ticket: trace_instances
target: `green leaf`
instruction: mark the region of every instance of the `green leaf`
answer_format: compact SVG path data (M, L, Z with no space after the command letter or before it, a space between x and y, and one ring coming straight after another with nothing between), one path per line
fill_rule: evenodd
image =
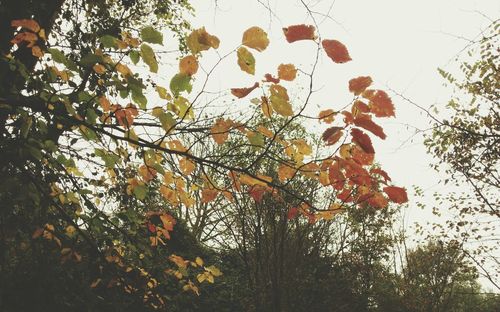
M117 38L114 37L110 35L106 35L99 38L99 40L103 45L106 48L116 48L117 46Z
M178 96L181 92L186 91L190 93L192 89L192 85L190 83L191 77L185 74L184 74L178 73L180 74L177 74L171 79L170 84L170 89L174 96Z
M242 70L250 74L254 75L255 73L255 59L251 52L246 49L247 48L241 47L237 50L238 64Z
M145 185L138 185L134 187L133 192L137 199L142 200L144 200L147 194L147 189Z
M101 62L103 60L101 56L96 55L92 53L89 53L82 57L80 61L81 64L87 67L90 67L97 63Z
M247 136L249 141L253 146L254 147L263 147L264 145L264 137L261 133L255 132L251 133L250 132Z
M163 129L168 133L168 132L172 131L176 123L176 121L172 115L173 114L167 113L162 113L164 114L160 114L159 119Z
M130 52L129 56L131 60L134 65L138 63L140 59L140 53L138 51L134 50Z
M132 100L136 103L138 104L141 109L146 109L147 103L147 99L142 92L142 90L140 89L133 88L131 89L132 93Z
M163 35L152 27L150 26L143 28L141 31L141 37L143 41L156 44L162 44L163 42Z
M64 54L62 52L58 50L53 48L49 48L48 50L52 57L54 61L58 63L65 64L69 61L68 60Z
M156 73L158 72L158 65L155 54L152 48L148 45L144 43L141 45L140 52L142 57L145 63L148 65L151 72Z

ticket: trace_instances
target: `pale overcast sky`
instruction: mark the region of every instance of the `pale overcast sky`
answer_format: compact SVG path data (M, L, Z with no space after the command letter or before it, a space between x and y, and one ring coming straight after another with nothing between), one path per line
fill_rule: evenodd
M429 195L433 192L442 192L446 189L439 181L439 176L429 166L432 160L426 153L421 135L414 136L415 128L424 129L429 126L429 120L424 113L389 91L389 87L426 108L434 104L442 106L450 99L451 89L444 86L443 80L437 71L439 67L456 73L455 58L470 41L474 39L500 14L500 2L492 0L422 0L418 1L390 0L326 0L322 1L303 1L316 13L315 17L320 26L319 32L323 38L340 40L347 46L353 61L346 64L334 64L325 56L321 56L314 88L318 90L313 96L309 114L316 114L320 110L330 108L340 108L352 99L347 89L347 80L362 75L369 75L374 79L376 87L387 90L396 106L396 119L380 120L389 137L384 141L374 138L378 160L390 174L396 184L412 189L413 184L423 188ZM221 38L220 54L228 53L240 43L243 31L252 26L260 26L268 32L271 43L265 53L254 53L257 60L257 71L255 77L241 73L235 64L236 55L222 63L207 89L216 91L236 87L248 86L281 63L294 63L300 68L309 69L314 57L314 44L306 41L289 44L284 40L282 27L295 24L313 24L300 0L227 0L211 1L197 0L192 2L197 14L193 21L193 27L205 26L209 32ZM428 220L431 216L430 209L423 211L412 206L408 212L408 222ZM432 196L424 201L432 205ZM210 57L204 58L204 62L210 63ZM301 87L298 79L296 87Z
M313 96L308 112L315 115L321 110L329 108L338 109L350 102L352 98L347 89L347 80L362 75L369 75L375 80L375 87L386 90L391 96L396 107L396 119L379 120L389 137L384 141L373 138L378 160L394 180L395 184L411 189L414 184L425 190L427 195L424 201L430 208L423 211L415 206L415 198L410 198L410 205L406 213L407 224L437 219L431 215L432 192L444 192L449 189L439 182L440 176L429 167L432 159L427 155L421 134L414 136L415 128L424 129L429 127L429 119L424 113L388 90L392 89L426 108L434 104L442 108L450 98L451 89L443 85L444 81L437 71L438 67L453 72L458 72L455 58L463 54L464 47L472 40L479 38L480 33L494 20L498 19L500 11L500 2L495 0L339 0L305 1L320 25L319 33L323 39L338 39L346 45L353 60L346 64L335 64L323 54L320 58L314 89L318 91ZM217 1L196 0L192 1L197 15L192 19L194 28L205 26L209 32L221 38L220 54L224 55L240 44L242 33L251 26L259 26L268 32L271 44L264 53L254 53L257 60L255 77L242 73L236 65L236 56L232 55L220 65L209 82L207 90L220 91L235 87L250 86L268 72L272 72L281 63L293 63L308 72L314 59L315 44L305 41L297 42L290 46L284 39L282 28L294 24L313 24L301 0L221 0ZM209 67L217 58L204 56L201 64ZM294 86L297 90L307 80L305 76L298 78ZM226 105L248 105L248 103L233 103L231 97L226 97Z

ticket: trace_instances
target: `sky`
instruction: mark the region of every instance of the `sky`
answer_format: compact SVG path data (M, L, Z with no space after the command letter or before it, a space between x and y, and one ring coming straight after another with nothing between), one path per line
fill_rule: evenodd
M396 119L379 120L389 137L384 141L374 138L378 161L390 174L395 184L404 186L411 190L414 185L423 189L427 195L422 201L432 205L432 192L444 192L450 188L441 182L442 177L429 167L433 160L426 152L421 133L417 133L416 129L428 129L430 120L424 112L397 95L397 93L425 108L435 105L442 108L451 97L452 89L446 86L437 69L441 68L452 73L458 72L456 58L464 54L464 48L482 32L500 14L500 2L487 0L428 0L414 1L392 0L343 0L313 1L287 0L227 0L211 1L197 0L192 2L197 15L192 19L194 27L205 26L209 32L219 36L221 40L220 53L224 54L235 48L241 41L242 33L251 26L259 26L267 32L271 43L267 52L257 55L257 77L261 76L281 63L292 63L307 71L313 62L315 46L305 41L290 45L283 38L282 28L294 24L313 24L303 3L309 7L319 25L319 33L323 38L339 40L347 46L353 61L345 64L334 64L325 56L320 57L314 88L315 92L311 101L311 114L316 115L319 110L342 107L352 99L347 89L347 80L362 75L370 75L375 82L375 87L385 90L391 95L396 108ZM229 59L221 64L208 85L209 90L220 90L253 85L255 78L235 70L235 60ZM406 213L408 223L425 221L432 217L430 209L424 210L411 206ZM306 81L298 78L297 87Z
M370 75L373 79L375 87L386 90L392 98L396 108L396 118L378 121L388 135L386 140L373 139L379 162L392 178L395 185L404 186L410 190L416 185L424 190L424 199L411 196L410 202L421 201L428 205L428 209L421 209L412 204L405 209L405 221L409 227L415 222L423 223L436 220L431 211L434 201L431 193L450 191L450 187L443 184L442 176L429 167L435 161L427 154L420 130L430 127L430 120L423 111L396 94L401 95L424 108L433 106L442 107L451 99L452 89L446 85L436 69L441 68L452 73L459 73L456 57L465 57L464 48L482 32L491 22L499 17L500 2L493 0L329 0L322 1L294 0L220 0L216 1L194 0L195 16L191 20L195 28L205 26L208 32L216 35L221 39L220 54L228 53L240 44L242 33L251 26L259 26L267 32L271 43L265 53L254 53L257 60L257 71L255 77L243 73L237 68L235 55L224 60L217 68L206 88L215 92L231 88L251 86L258 79L282 63L294 63L300 70L309 71L314 60L315 45L305 41L297 42L290 46L284 39L282 28L296 24L313 24L304 4L311 10L319 26L318 32L322 38L339 40L347 46L353 61L345 64L334 64L324 55L320 56L313 88L315 90L308 110L312 116L325 109L342 107L351 101L352 96L347 89L347 81L354 77ZM216 56L203 57L202 66L206 66L217 61ZM307 83L307 77L299 75L294 87L300 90L301 84ZM226 98L223 105L247 105ZM462 185L462 191L471 192L467 185ZM443 211L444 218L449 217L447 211ZM298 90L297 97L302 96Z

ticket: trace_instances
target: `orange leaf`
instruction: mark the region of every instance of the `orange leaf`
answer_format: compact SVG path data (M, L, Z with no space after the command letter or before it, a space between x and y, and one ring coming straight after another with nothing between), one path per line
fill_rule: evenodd
M347 48L340 42L336 40L323 40L322 45L327 55L336 63L344 63L350 61L351 59L348 52Z
M118 104L116 104L111 107L113 111L118 122L122 127L129 128L131 127L135 118L138 114L137 108L132 104L128 104L126 108L122 108L122 106Z
M285 33L286 40L290 43L301 40L313 40L316 38L315 33L315 27L311 25L306 25L303 24L299 25L293 25L283 29L284 35Z
M43 57L44 53L39 46L36 45L32 47L32 55L39 58Z
M387 199L380 193L378 192L376 192L366 199L366 202L371 206L375 208L381 209L387 207L388 203Z
M388 186L383 189L383 190L388 196L391 201L401 204L407 202L408 200L407 194L405 189L400 187L392 186Z
M202 190L202 203L207 203L212 201L216 198L219 193L219 191L215 189L212 189L206 188Z
M338 140L342 137L343 133L343 128L341 127L331 127L327 129L326 129L322 135L322 139L326 142L326 145L332 145L338 142Z
M211 128L211 134L214 140L218 145L222 144L228 139L229 135L229 131L233 123L229 120L225 120L221 118L219 118L216 122Z
M361 94L365 89L371 85L372 81L371 77L367 76L359 76L361 77L354 78L349 81L349 91L357 95Z
M39 25L35 20L29 19L21 19L17 20L12 20L11 22L11 26L14 27L21 27L29 30L36 33L37 32L40 30L40 26Z
M318 118L322 121L328 124L332 122L333 122L336 112L332 109L328 109L320 112Z
M185 74L191 76L195 74L197 72L198 68L198 62L195 56L191 55L188 55L180 60L179 65L179 70L181 74Z
M254 82L256 83L251 87L247 88L233 88L231 89L231 93L235 96L239 98L242 98L246 96L258 87L259 87L259 83L258 82Z
M290 208L287 214L287 219L289 220L293 219L298 215L299 211L300 210L296 207L291 207L293 208Z
M179 160L179 167L183 174L188 175L192 173L195 169L196 167L195 163L188 159L184 157Z
M17 45L22 42L26 42L29 44L26 46L30 47L34 46L35 42L38 40L38 36L36 34L29 32L20 32L22 33L18 33L11 41L12 44L17 44Z
M293 64L280 64L278 67L278 76L279 78L284 80L291 81L295 79L296 77L297 70Z
M358 129L354 128L352 130L351 128L352 141L359 145L366 153L373 154L375 153L370 137L362 131Z
M390 98L387 93L381 90L367 90L363 93L363 97L364 97L370 100L369 105L371 112L377 117L386 117L395 116L394 106Z
M373 122L370 116L365 114L361 114L354 119L354 123L356 126L361 127L371 132L382 139L383 139L387 138L383 130L380 126Z
M291 178L295 175L296 171L297 170L285 164L281 164L278 170L278 177L280 181L280 182L284 182L286 180Z

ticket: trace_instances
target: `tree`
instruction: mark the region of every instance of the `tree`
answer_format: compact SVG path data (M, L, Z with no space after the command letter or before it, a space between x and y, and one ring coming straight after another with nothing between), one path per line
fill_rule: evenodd
M466 250L480 268L482 273L499 289L498 278L498 234L495 228L500 220L500 204L498 197L500 186L499 166L500 144L500 114L498 103L500 99L498 91L500 84L499 72L498 35L499 22L495 21L489 27L478 42L473 43L468 49L469 58L464 59L460 65L461 75L453 75L440 69L440 72L447 81L455 88L456 94L448 103L445 112L449 117L441 119L433 117L435 123L431 134L426 137L425 143L428 149L439 161L435 166L436 170L441 170L447 174L446 183L459 185L465 182L471 189L471 193L454 193L441 197L441 203L450 203L456 215L447 224L443 231L448 234L450 229L455 229L459 240L472 247Z
M385 208L389 202L402 203L407 201L405 189L390 184L390 178L382 169L371 169L375 152L368 131L384 139L386 135L373 118L394 116L394 106L384 90L368 89L372 82L371 77L358 77L349 81L349 90L355 96L350 109L339 112L331 109L320 112L316 119L327 124L336 123L323 132L323 146L315 152L304 138L290 139L283 135L290 126L306 118L304 111L309 102L319 53L325 53L335 64L351 61L346 47L337 40L318 38L315 25L293 25L284 29L284 39L291 43L303 40L317 48L311 66L300 71L308 86L305 93L292 99L284 86L298 75L294 65L285 63L250 87L230 89L240 106L248 107L247 95L260 91L259 95L239 118L215 108L205 88L216 67L234 54L243 75L255 75L256 54L265 51L269 43L265 30L254 26L244 32L241 44L209 66L202 66L202 55L219 48L219 39L202 28L192 30L182 15L191 9L187 1L60 1L52 2L10 1L2 8L2 34L0 66L0 152L2 180L0 187L0 199L3 205L0 222L1 236L2 309L13 310L41 307L48 309L155 309L164 306L182 290L198 294L202 285L212 282L223 274L216 267L169 241L182 222L173 217L178 207L190 207L200 200L207 203L222 195L229 204L241 192L275 197L290 214L316 220L328 219L332 213L350 206ZM158 77L164 35L179 38L179 70L170 80L168 90ZM327 203L319 207L289 187L290 181L305 178L318 180ZM228 151L203 149L211 139L220 145L226 144L229 137L240 137L240 144ZM32 289L30 301L20 296L7 299L8 294L22 292L7 288L6 280L18 280L17 287ZM260 164L281 169L284 180L266 175ZM253 123L257 115L268 119L266 124ZM231 163L231 159L246 159L246 166ZM202 199L194 197L201 188ZM275 151L270 148L277 144L282 148ZM148 67L149 74L139 67Z

